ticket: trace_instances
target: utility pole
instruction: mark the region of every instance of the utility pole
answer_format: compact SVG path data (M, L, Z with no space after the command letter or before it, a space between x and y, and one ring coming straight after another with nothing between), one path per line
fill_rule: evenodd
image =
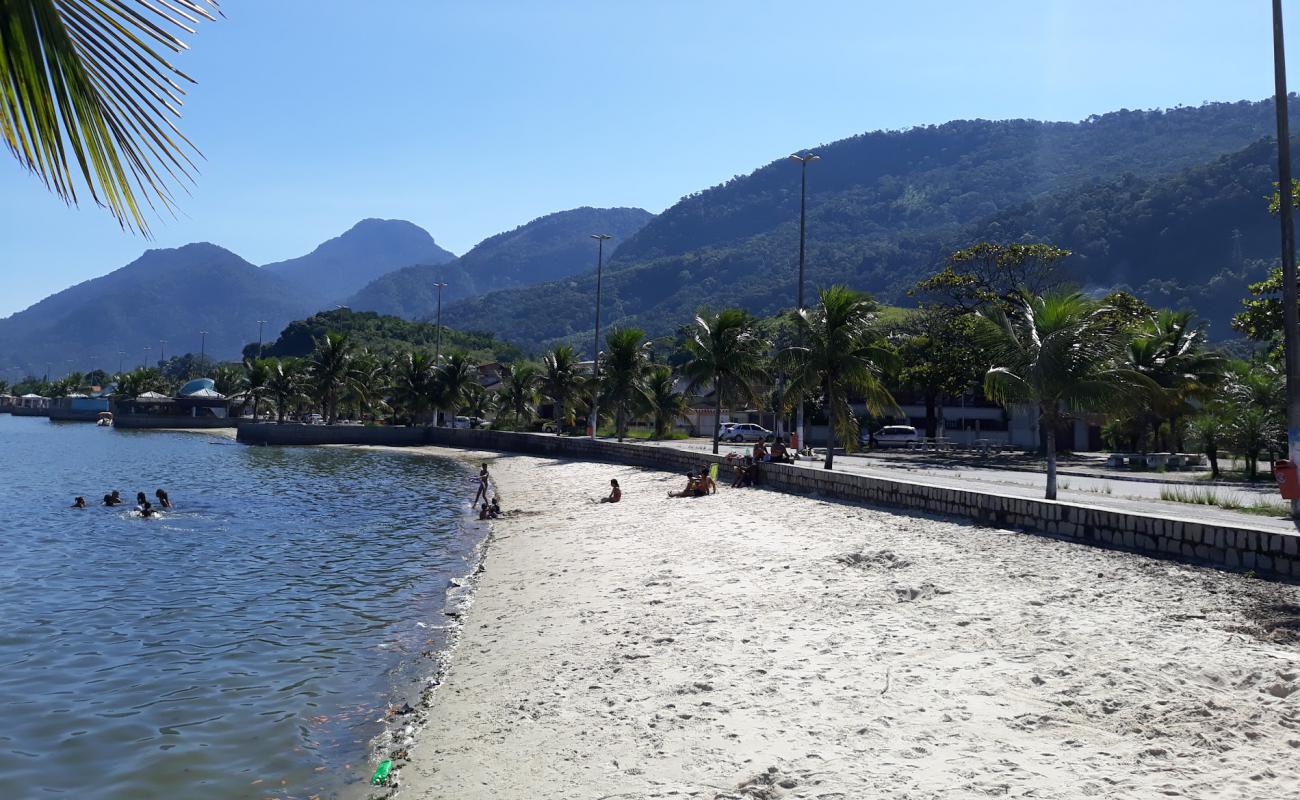
M167 343L167 340L160 340L160 369L165 363L165 347Z
M206 336L208 332L205 330L200 330L201 340L201 350L200 363L201 365L205 364L206 358Z
M593 353L592 392L592 400L589 424L591 438L596 438L598 419L599 374L600 350L599 342L600 336L600 316L603 261L603 242L613 237L606 234L593 234L589 237L598 241L598 263L595 314L595 331Z
M805 256L806 222L807 168L809 163L821 159L817 155L809 153L804 155L793 154L788 157L801 163L801 193L800 212L799 261L797 295L797 308L800 313L805 309ZM796 417L796 429L799 448L806 447L804 424L804 403L803 398L799 398Z
M258 359L261 359L263 355L263 327L267 320L258 320L257 322L259 327L258 344Z
M1281 228L1283 287L1284 353L1286 372L1288 458L1294 463L1300 458L1300 316L1297 309L1297 277L1292 199L1292 178L1289 133L1289 116L1281 0L1272 0L1275 86L1275 99L1279 170L1279 212ZM1291 500L1291 517L1300 517L1300 501Z
M123 370L123 364L125 353L125 351L118 351L119 359L119 367L117 372L120 376Z
M441 300L442 290L448 285L442 281L437 281L434 285L437 291L436 312L436 341L435 360L434 367L435 371L441 368L441 343L442 337L441 314ZM441 408L434 408L433 426L437 427Z

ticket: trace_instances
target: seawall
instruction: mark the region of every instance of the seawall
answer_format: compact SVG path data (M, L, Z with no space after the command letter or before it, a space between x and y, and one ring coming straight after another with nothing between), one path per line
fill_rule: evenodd
M1085 544L1228 569L1253 571L1258 575L1284 579L1300 578L1300 535L1270 531L1242 525L1228 525L1065 502L1009 496L987 491L963 490L917 482L864 476L785 464L763 464L761 485L765 488L851 500L894 509L960 517L991 526L1019 529ZM237 440L250 444L281 445L355 444L404 446L429 445L510 452L589 461L605 461L681 473L707 464L719 463L722 475L732 471L724 457L640 444L488 430L341 426L282 425L244 422L239 427Z

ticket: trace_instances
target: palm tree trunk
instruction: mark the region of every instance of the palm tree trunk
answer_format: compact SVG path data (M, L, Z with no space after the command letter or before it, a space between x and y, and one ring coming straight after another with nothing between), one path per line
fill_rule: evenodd
M721 388L719 383L715 380L715 397L714 414L715 422L713 436L712 454L717 455L719 451L720 425L721 401Z
M1211 475L1212 479L1218 479L1220 476L1220 471L1217 456L1217 448L1206 448L1206 453L1211 465Z
M622 443L625 434L624 423L624 412L620 404L616 409L615 417L617 442Z
M832 387L832 383L829 377L826 384L826 395L827 401L825 409L828 424L827 443L827 450L824 465L824 469L829 470L833 469L833 455L837 440L833 414L833 403L831 391Z
M1046 424L1045 437L1047 464L1047 478L1045 498L1051 500L1057 500L1057 471L1056 448L1056 420L1042 415L1040 424Z

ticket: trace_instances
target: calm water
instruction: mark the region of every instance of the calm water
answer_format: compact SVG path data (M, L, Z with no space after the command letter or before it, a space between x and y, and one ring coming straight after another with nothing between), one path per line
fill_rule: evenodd
M199 434L129 432L0 415L0 487L4 494L0 580L0 798L276 798L355 793L369 776L367 747L389 702L417 701L419 680L435 666L428 653L444 644L443 601L450 580L466 573L481 534L461 517L470 497L464 467L440 460L392 453L320 449L251 448ZM92 503L115 487L126 496L166 487L177 508L160 519L140 519L121 508L68 509L74 494Z

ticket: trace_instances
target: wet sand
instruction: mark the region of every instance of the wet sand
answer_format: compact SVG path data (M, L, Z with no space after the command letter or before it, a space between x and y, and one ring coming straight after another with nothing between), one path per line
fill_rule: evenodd
M399 776L401 798L822 798L1272 798L1295 796L1300 778L1300 598L1295 587L965 524L763 491L726 489L706 499L666 499L683 477L617 466L500 455L492 468L506 508L526 513L496 522L486 565L447 678L430 700L429 719ZM612 476L624 485L624 503L598 506ZM426 448L427 452L465 458L465 453Z

